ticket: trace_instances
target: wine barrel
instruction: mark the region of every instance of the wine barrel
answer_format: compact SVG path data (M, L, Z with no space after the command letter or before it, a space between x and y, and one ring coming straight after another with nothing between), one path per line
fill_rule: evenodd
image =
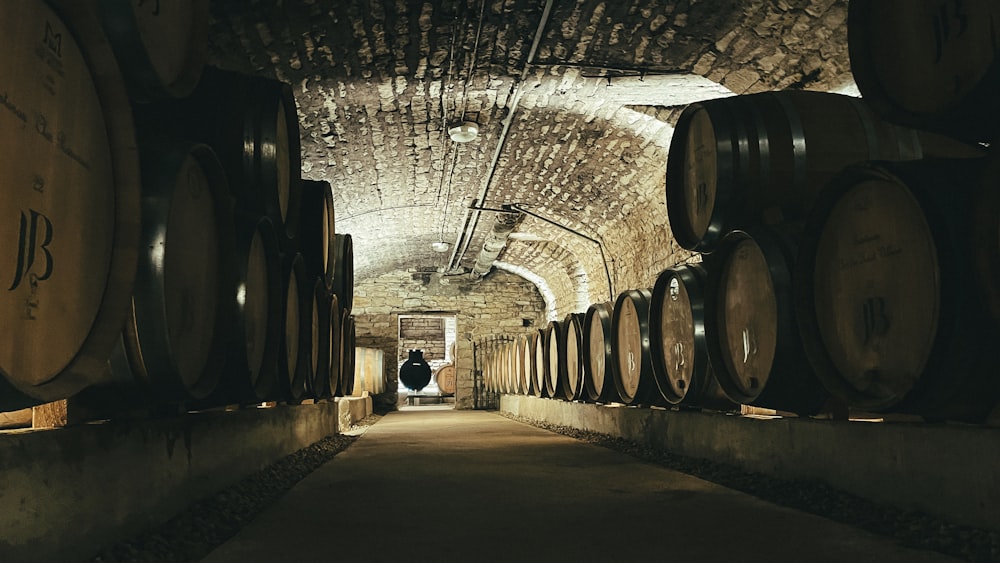
M524 380L523 393L526 395L534 395L536 391L534 383L533 365L534 361L534 333L520 335L521 344L520 349Z
M791 274L794 252L790 241L764 228L751 231L735 231L726 236L715 253L705 256L705 266L708 272L708 294L705 304L705 329L710 359L720 385L734 402L803 414L817 414L829 397L806 360L794 316L792 297Z
M943 133L972 141L992 141L1000 131L1000 50L995 35L995 26L1000 17L1000 6L993 0L932 1L892 0L851 0L848 11L848 47L852 72L859 89L871 106L887 119L914 127Z
M673 266L660 273L653 288L650 306L649 327L654 380L663 400L672 405L686 405L727 410L735 406L726 397L719 386L709 362L705 330L705 296L707 277L704 267L698 264Z
M319 400L322 384L318 379L317 372L320 368L320 342L322 342L322 335L320 335L321 313L324 304L321 296L316 293L315 288L316 278L307 275L307 284L303 289L306 293L310 305L309 316L309 354L307 355L309 368L306 375L307 396Z
M174 0L168 1L103 0L96 2L104 28L125 78L130 96L139 102L167 98L180 98L190 95L197 85L207 60L209 20L209 0Z
M975 286L972 234L977 185L985 164L980 161L929 160L910 163L872 163L848 168L827 188L807 226L801 254L798 316L809 357L824 384L853 407L880 412L902 412L936 418L981 421L1000 398L998 330Z
M332 355L330 347L331 315L331 297L327 287L325 279L321 276L309 276L314 279L313 294L316 306L314 319L313 350L313 370L311 382L312 395L317 399L323 399L331 397L333 392L330 385L330 364Z
M453 364L449 364L440 368L436 375L436 379L440 393L447 395L454 395L457 388L456 369Z
M548 368L547 347L547 334L546 329L542 328L536 330L533 336L532 345L533 360L532 361L532 370L534 393L535 397L546 397L546 372Z
M306 261L307 271L310 275L323 276L327 289L332 289L335 274L337 245L334 236L335 220L332 189L328 181L301 180L301 208L299 214L299 231L297 235L298 247Z
M309 373L312 312L313 307L312 288L309 284L302 255L284 255L282 277L284 294L283 307L284 322L279 357L279 378L286 399L292 402L300 402L307 398Z
M0 408L18 408L69 397L85 387L106 380L106 360L118 340L128 310L137 263L140 220L140 174L133 123L125 87L96 15L87 7L73 1L35 2L0 2L0 27L5 47L0 62L0 75L6 78L0 98L0 134L5 148L1 152L0 215L4 218L0 233L0 277L5 290L0 298L0 377L18 391L0 396Z
M516 394L526 394L526 383L524 359L523 347L525 346L524 340L521 335L517 335L512 342L512 348L514 368Z
M582 399L584 392L584 384L582 356L583 328L584 314L578 313L570 313L564 318L563 323L564 328L559 348L560 358L560 386L562 390L561 398L570 401Z
M341 388L344 395L347 396L352 395L354 391L353 385L355 372L355 355L356 333L354 317L344 310L341 319L341 342L340 346L341 364Z
M133 374L158 402L168 402L206 399L216 388L222 375L228 341L226 330L235 314L236 302L229 299L233 281L235 246L233 205L221 166L209 146L165 141L145 141L141 151L142 181L142 228L139 245L147 251L140 253L132 302L132 314L126 318L124 343Z
M342 365L340 344L343 321L336 295L327 291L327 308L326 317L329 323L327 334L327 344L329 351L327 361L327 379L325 383L330 397L339 396L341 389Z
M240 208L252 213L264 214L271 218L279 232L279 246L286 255L294 253L293 243L297 234L301 192L301 164L299 131L294 97L290 86L277 80L245 75L208 66L192 96L181 100L151 104L138 104L134 106L138 121L163 130L178 132L189 138L209 144L220 158Z
M278 367L280 343L284 336L282 332L283 297L281 259L279 254L277 234L271 220L261 216L247 216L237 214L235 234L236 244L233 275L225 298L234 305L231 316L222 332L229 337L222 387L226 396L223 405L233 402L252 403L282 399L278 376Z
M622 402L626 404L638 404L647 403L655 387L650 349L649 322L649 306L651 298L651 291L647 289L636 289L622 292L616 300L612 315L612 344L613 354L612 371L615 385Z
M332 286L332 290L338 297L342 311L351 312L353 305L354 277L353 243L351 234L335 234L334 248L335 260Z
M766 220L771 223L804 219L821 187L845 165L874 159L913 160L928 154L955 156L982 156L981 149L936 136L894 126L876 117L861 99L837 94L811 91L780 91L730 97L691 104L681 113L670 146L666 174L666 202L671 229L678 243L686 249L710 252L728 231Z
M617 388L613 382L614 378L612 364L614 360L612 345L612 320L613 306L609 303L591 304L585 315L583 326L583 356L585 377L584 381L586 397L593 402L617 402L621 400Z
M514 369L514 346L512 341L505 339L502 347L503 353L503 392L509 394L516 392Z
M546 396L553 398L560 398L562 391L559 374L562 367L560 363L560 343L563 339L564 326L561 321L553 320L546 325L545 348L545 354L546 364L544 384Z

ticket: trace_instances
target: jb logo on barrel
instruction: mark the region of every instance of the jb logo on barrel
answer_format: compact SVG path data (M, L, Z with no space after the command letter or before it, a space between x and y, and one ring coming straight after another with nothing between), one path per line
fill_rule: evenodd
M20 217L18 248L18 253L13 281L7 291L15 291L26 277L30 277L32 285L49 278L53 271L54 264L52 255L48 248L53 239L53 227L51 221L43 214L30 208L26 213L22 211ZM40 267L36 268L36 261L41 261Z

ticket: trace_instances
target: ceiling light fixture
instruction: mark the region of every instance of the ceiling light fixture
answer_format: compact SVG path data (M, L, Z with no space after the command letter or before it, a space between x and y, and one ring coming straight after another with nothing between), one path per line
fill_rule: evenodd
M455 142L464 143L472 141L478 137L479 129L478 124L473 122L465 121L458 125L450 128L449 127L448 133L450 138Z
M432 242L431 247L433 251L441 253L445 252L450 249L450 244L442 241Z

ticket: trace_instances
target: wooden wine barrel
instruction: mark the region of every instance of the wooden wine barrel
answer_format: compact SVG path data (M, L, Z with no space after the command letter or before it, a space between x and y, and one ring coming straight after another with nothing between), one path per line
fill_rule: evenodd
M486 351L486 367L488 375L489 384L488 388L491 393L495 393L499 390L497 368L497 359L496 348L493 342L489 342L485 345Z
M1000 47L996 40L996 24L1000 19L1000 6L993 0L934 1L890 0L851 0L848 12L848 43L852 72L862 94L877 111L887 119L914 127L934 131L973 141L992 141L1000 131Z
M590 306L585 315L583 326L583 353L585 380L584 378L585 392L588 400L595 402L617 402L621 400L617 388L613 383L614 377L612 365L614 359L612 350L612 320L613 306L609 303L597 303Z
M297 234L301 192L301 164L299 130L294 97L290 85L271 79L245 75L208 66L205 70L197 87L190 97L177 101L152 104L138 104L134 106L138 121L166 131L175 131L195 140L209 144L220 158L240 208L253 213L264 214L271 218L279 232L279 245L287 255L296 251L291 245Z
M354 283L353 243L351 234L335 234L334 248L335 260L332 286L332 290L338 297L342 311L351 312L353 305Z
M520 350L523 369L523 393L526 395L534 395L536 391L534 384L533 364L534 360L534 333L523 334L518 337L521 341Z
M320 367L320 343L322 339L319 331L321 323L320 319L323 306L321 298L315 291L315 278L307 275L307 285L301 289L306 292L310 307L308 314L309 354L307 355L308 367L306 378L307 397L319 399L317 385L322 386L322 383L317 382L317 371Z
M705 266L709 274L705 316L705 328L709 354L718 382L734 402L803 414L817 414L829 397L806 360L794 316L792 299L791 272L793 251L788 241L769 231L758 229L753 231L734 231L725 237L716 252L705 256Z
M440 393L447 395L454 395L457 388L456 369L453 363L440 367L436 375L436 379Z
M561 369L559 344L563 337L564 328L561 321L553 320L546 325L545 348L545 355L546 364L544 384L546 396L552 398L560 398L562 392L561 383L559 375Z
M533 356L532 365L532 370L534 393L535 397L546 397L546 372L548 369L547 349L548 345L546 340L547 336L546 329L540 328L534 333L532 343Z
M624 291L616 300L612 315L612 331L611 335L613 354L612 370L615 385L622 402L626 404L636 404L647 403L655 386L650 349L649 324L649 305L652 293L647 288Z
M125 78L129 93L134 100L145 101L166 98L180 98L191 94L198 83L207 60L209 19L209 0L172 0L168 1L102 0L96 3L104 28Z
M323 276L327 289L332 289L337 262L336 257L335 220L332 189L328 181L301 180L301 208L299 214L299 231L297 235L297 247L306 261L307 271L310 275Z
M707 274L700 264L674 266L665 270L659 275L653 288L650 306L650 338L654 380L663 399L671 405L682 404L701 406L701 402L719 400L715 379L709 363L705 331L705 289Z
M578 313L569 313L562 322L564 328L559 348L560 358L559 363L561 367L560 374L562 394L560 398L570 401L582 399L584 392L584 380L582 354L583 328L584 314Z
M305 269L304 260L299 254L284 256L282 260L282 277L284 293L283 308L284 320L283 331L279 355L279 377L286 399L292 402L300 402L307 398L311 351L312 291Z
M341 344L340 348L341 360L341 389L346 397L354 393L353 385L355 370L355 353L356 333L354 317L345 310L342 314L341 329Z
M229 299L235 268L235 243L233 206L221 166L209 146L162 141L144 143L141 153L142 179L142 226L139 245L147 251L140 254L132 300L132 314L127 317L124 329L126 351L135 376L157 401L167 402L204 399L214 391L222 376L228 341L226 330L235 314L236 302Z
M226 396L222 404L234 402L251 403L282 399L278 376L279 349L283 337L283 301L282 272L276 231L270 219L262 216L246 216L237 214L235 235L236 245L234 264L234 275L225 298L234 305L233 314L223 332L229 338L222 387Z
M681 113L671 142L667 167L666 199L671 230L681 247L709 253L729 230L765 221L772 223L803 220L824 184L845 165L868 160L914 160L931 153L941 156L982 156L981 149L936 136L894 126L878 118L859 98L813 91L780 91L730 97L691 104Z
M327 344L329 351L327 361L327 379L325 383L330 396L337 396L340 392L340 382L342 378L342 365L340 344L343 321L336 295L327 292L327 311L326 315L329 325Z
M801 254L798 318L809 356L825 386L852 406L866 410L903 412L931 417L978 421L984 418L1000 398L998 329L975 286L972 216L978 178L982 178L983 161L932 160L909 163L874 163L847 168L824 193L808 223Z
M506 394L512 394L515 388L514 383L515 379L514 374L514 354L512 342L505 337L502 346L502 371L503 375L502 382L502 392Z
M330 367L331 353L330 349L331 313L331 298L325 280L322 276L309 276L314 279L313 296L315 303L313 345L313 370L311 382L312 396L317 399L323 399L333 397L330 385Z
M512 347L515 377L516 382L515 384L517 394L526 394L526 380L523 349L525 345L523 337L519 335L514 338L512 343Z
M69 397L86 386L106 380L106 359L117 341L129 306L138 256L140 172L132 119L125 87L96 15L76 1L4 2L0 5L0 28L5 46L0 68L5 84L0 95L0 136L5 150L0 151L0 216L4 217L0 233L0 281L4 289L0 298L0 377L18 391L0 396L0 407L19 408L40 401L53 401Z

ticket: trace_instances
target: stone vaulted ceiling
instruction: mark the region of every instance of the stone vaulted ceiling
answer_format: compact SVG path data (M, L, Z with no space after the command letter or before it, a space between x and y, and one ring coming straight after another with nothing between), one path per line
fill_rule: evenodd
M496 263L562 295L577 295L577 310L629 287L652 284L649 273L670 266L682 253L669 235L664 199L666 158L674 120L687 102L727 95L785 88L836 89L851 83L846 41L846 0L213 0L210 61L220 67L284 80L294 86L301 128L304 178L329 180L335 189L337 232L353 234L357 280L401 270L435 272L465 280L498 216L490 210L513 204L526 211ZM479 124L479 138L469 143L453 143L446 130L464 120ZM450 244L448 252L435 252L430 246L439 240Z

